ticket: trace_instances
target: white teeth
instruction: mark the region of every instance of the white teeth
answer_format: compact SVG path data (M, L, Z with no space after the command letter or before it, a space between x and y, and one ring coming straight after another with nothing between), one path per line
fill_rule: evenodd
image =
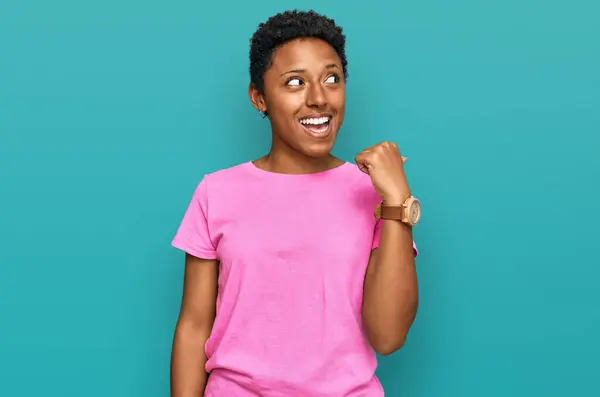
M329 122L330 118L328 117L322 117L320 118L308 118L300 120L300 123L305 124L319 125Z

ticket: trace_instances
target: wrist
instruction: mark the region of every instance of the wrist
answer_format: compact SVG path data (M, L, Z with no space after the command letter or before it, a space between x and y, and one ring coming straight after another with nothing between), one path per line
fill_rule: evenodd
M407 199L411 197L411 193L410 191L407 191L400 193L389 196L383 197L382 200L383 205L388 206L399 206L403 205L406 201Z

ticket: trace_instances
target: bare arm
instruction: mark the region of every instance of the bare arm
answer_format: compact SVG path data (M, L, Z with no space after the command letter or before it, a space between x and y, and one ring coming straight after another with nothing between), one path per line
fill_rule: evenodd
M388 355L402 347L415 318L418 304L418 289L413 247L412 229L399 221L391 220L383 220L379 248L372 251L367 270L365 280L363 303L363 319L368 339L375 350L382 355Z
M182 302L173 342L171 361L171 397L203 397L208 376L205 370L206 358L204 346L211 332L215 316L216 305L218 270L218 261L197 258L187 254L186 257L184 283Z

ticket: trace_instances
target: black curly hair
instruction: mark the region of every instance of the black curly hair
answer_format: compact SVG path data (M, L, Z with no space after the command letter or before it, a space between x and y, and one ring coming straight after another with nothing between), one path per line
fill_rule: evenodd
M345 48L346 39L341 27L337 26L334 20L318 13L313 10L306 11L291 10L271 16L266 22L260 24L251 39L250 52L250 74L251 82L260 93L264 93L264 74L271 65L273 53L278 46L298 38L311 37L323 40L333 47L341 60L344 78L348 78Z

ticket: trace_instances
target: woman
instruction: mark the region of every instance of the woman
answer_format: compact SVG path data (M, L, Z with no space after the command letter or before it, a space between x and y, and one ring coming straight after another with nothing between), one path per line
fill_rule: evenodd
M344 119L346 70L345 37L334 21L316 13L291 11L276 15L259 26L251 41L249 97L254 107L270 120L273 146L265 157L206 175L199 184L172 244L186 252L183 301L174 339L171 372L172 396L242 397L253 396L311 397L322 396L383 396L383 390L374 373L377 365L375 352L388 355L402 346L416 313L418 296L414 259L416 255L411 230L419 217L418 200L412 198L403 168L403 159L394 143L380 143L355 156L356 165L341 160L329 154Z

